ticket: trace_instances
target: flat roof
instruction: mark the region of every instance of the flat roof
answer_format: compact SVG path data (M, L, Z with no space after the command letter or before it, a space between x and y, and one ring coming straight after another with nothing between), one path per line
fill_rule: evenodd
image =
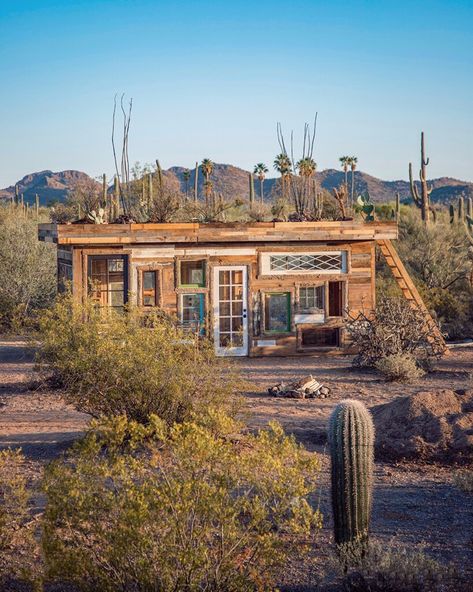
M197 244L220 243L277 243L295 241L352 241L389 240L398 238L398 224L394 221L361 222L349 220L342 221L237 223L170 223L156 224L152 223L136 224L39 224L38 235L40 240L65 245L111 245L188 243Z

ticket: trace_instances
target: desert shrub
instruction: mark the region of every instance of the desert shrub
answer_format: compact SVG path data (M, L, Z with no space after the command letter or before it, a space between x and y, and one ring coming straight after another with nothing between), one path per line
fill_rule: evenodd
M472 263L468 256L469 243L466 237L463 224L450 224L448 217L438 213L437 222L426 227L422 222L416 208L402 206L399 227L399 239L396 243L396 248L409 273L420 291L427 307L434 312L443 331L452 339L468 337L473 335L473 289L471 278ZM392 285L392 275L383 259L380 259L377 271L379 278L384 277ZM378 281L377 288L385 287Z
M48 575L53 580L75 584L82 590L123 591L154 590L159 592L217 590L221 592L269 590L278 565L283 565L290 554L302 551L303 541L311 541L320 525L320 514L309 506L306 497L313 489L319 465L316 457L301 448L276 425L255 435L238 434L237 426L226 416L214 413L204 425L190 421L170 427L153 415L147 427L119 416L96 426L67 458L50 465L45 477L46 505L43 544Z
M362 557L349 553L343 566L350 565L343 579L343 589L347 592L467 592L467 584L461 580L461 576L450 566L444 566L426 555L422 550L416 551L407 548L388 546L377 543L372 543L367 554Z
M402 354L393 354L379 360L375 363L375 367L383 374L388 381L409 382L416 380L425 374L424 370L419 367L414 357L411 354L406 353Z
M473 493L473 470L462 470L457 473L454 477L454 481L455 485L464 491L468 493Z
M202 414L211 406L225 406L228 410L234 403L237 390L241 385L235 372L228 362L216 357L211 343L185 334L171 321L158 312L143 316L138 310L131 308L124 314L103 311L89 302L84 305L75 304L67 294L59 299L54 307L44 313L39 322L37 359L39 370L43 376L64 389L66 399L78 409L95 417L123 414L138 421L145 422L150 414L156 414L168 422L181 421L195 414Z
M30 496L27 490L27 482L24 470L24 458L19 450L1 450L0 455L0 589L5 590L11 589L14 581L18 588L20 585L32 587L36 579L34 566L38 559L38 551L30 514Z
M49 305L53 300L56 290L56 258L54 245L49 244L38 241L36 221L26 217L20 208L0 207L0 279L0 328L4 330L19 330L36 311Z
M378 361L383 360L391 356L408 354L419 363L426 359L437 357L442 351L441 345L435 341L436 337L432 329L428 328L421 312L411 307L405 298L381 297L378 302L376 309L371 315L363 312L352 318L347 325L347 330L358 353L354 360L354 364L363 367L374 367Z

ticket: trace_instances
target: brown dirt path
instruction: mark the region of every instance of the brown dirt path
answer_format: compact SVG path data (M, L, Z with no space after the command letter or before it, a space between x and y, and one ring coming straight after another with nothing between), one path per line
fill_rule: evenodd
M320 454L322 465L320 490L314 500L320 504L324 519L323 530L309 560L286 567L282 585L298 582L298 586L289 585L287 590L313 590L330 561L332 540L331 524L329 458L325 450L326 426L331 411L336 403L345 398L361 399L369 407L423 390L473 388L473 347L451 350L440 362L436 371L412 384L407 385L384 382L376 372L359 371L351 368L351 357L332 357L243 359L236 362L247 379L255 384L254 390L246 394L248 405L246 419L252 428L263 427L271 420L275 419L309 449ZM442 563L453 562L457 569L473 577L473 496L463 492L453 485L453 475L457 469L452 467L411 464L390 464L377 462L375 472L374 505L372 519L372 535L384 543L424 549ZM267 395L266 389L277 382L300 378L310 374L332 389L331 397L323 400L310 399L302 400L275 398Z
M285 566L285 576L281 584L287 590L314 590L331 557L331 524L329 494L329 460L324 448L326 424L333 405L342 398L352 397L362 399L369 407L420 390L472 387L473 363L473 347L453 351L441 361L437 371L411 385L388 384L382 381L376 373L352 370L350 357L330 357L243 359L234 362L255 386L245 396L248 406L245 419L252 428L264 427L272 418L277 420L308 448L320 454L322 465L320 489L313 497L314 503L320 503L324 518L324 528L308 559ZM426 465L376 463L372 534L380 540L414 548L425 544L426 549L442 562L454 562L458 569L473 573L473 497L457 489L452 482L454 468ZM66 405L56 392L29 390L28 385L33 376L33 353L22 340L3 338L0 342L0 448L21 446L28 460L33 474L37 475L44 463L54 458L82 433L90 418ZM311 373L332 389L331 398L323 400L303 400L279 399L267 396L266 389L277 381L301 377Z
M29 389L29 384L34 377L34 354L23 340L15 339L1 339L0 344L0 448L21 447L27 459L33 462L43 462L54 458L77 438L87 425L89 417L76 411L65 403L57 393L42 390L38 391Z

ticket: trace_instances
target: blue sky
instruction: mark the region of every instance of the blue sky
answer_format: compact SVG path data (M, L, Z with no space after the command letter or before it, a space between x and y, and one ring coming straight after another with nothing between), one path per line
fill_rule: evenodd
M152 162L158 157L164 167L178 164L190 167L203 157L248 168L261 161L271 164L277 151L276 122L281 121L288 135L292 128L298 141L304 123L320 113L315 155L320 168L337 167L340 154L357 154L361 170L386 179L406 178L409 159L417 169L420 130L424 130L431 162L429 176L452 176L473 181L473 1L332 2L328 1L192 2L126 0L0 1L0 49L2 137L0 145L0 187L7 186L32 170L77 168L93 175L113 173L110 128L114 94L123 92L135 101L129 147L131 161Z

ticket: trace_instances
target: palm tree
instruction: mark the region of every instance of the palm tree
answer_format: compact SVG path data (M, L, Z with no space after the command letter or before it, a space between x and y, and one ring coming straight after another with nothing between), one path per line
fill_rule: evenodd
M353 205L354 199L354 173L356 169L357 163L357 158L356 156L353 156L349 157L349 164L351 168L351 205Z
M343 156L339 158L339 160L342 166L345 176L345 186L346 192L348 195L348 168L350 164L350 158L352 157L347 156Z
M301 177L307 178L311 178L315 174L317 165L313 158L309 157L305 157L297 162L296 167L298 170Z
M189 182L191 174L189 170L187 169L183 172L183 176L185 184L185 189L186 201L188 198L188 194Z
M283 196L284 198L286 195L286 189L287 179L290 174L292 166L291 160L288 155L284 153L279 153L275 158L273 164L274 168L281 176L281 184Z
M210 177L214 168L214 163L210 159L206 158L202 160L201 167L203 173L205 178L204 188L205 192L206 200L209 201L213 186L210 180Z
M264 163L259 163L255 165L254 170L254 174L256 174L260 182L260 191L261 203L263 203L264 197L264 183L265 175L268 171L268 169Z

